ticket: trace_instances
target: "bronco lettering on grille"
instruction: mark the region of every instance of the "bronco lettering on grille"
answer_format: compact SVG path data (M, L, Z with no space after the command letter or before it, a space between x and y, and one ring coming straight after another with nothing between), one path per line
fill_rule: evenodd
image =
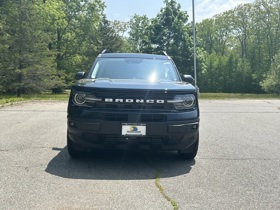
M119 103L147 103L151 104L155 103L162 104L166 102L164 100L160 100L146 99L148 100L140 99L119 99L105 98L105 100L103 101L110 103L114 102Z

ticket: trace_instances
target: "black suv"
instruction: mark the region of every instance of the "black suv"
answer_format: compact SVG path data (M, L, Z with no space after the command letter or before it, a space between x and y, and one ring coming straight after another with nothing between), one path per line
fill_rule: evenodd
M87 75L83 72L78 72L75 77L78 81L72 86L68 107L68 117L67 140L68 151L71 157L78 157L85 151L92 149L142 149L162 151L178 151L180 156L189 159L193 159L197 153L199 141L199 117L198 94L197 88L192 85L193 79L190 75L180 75L173 61L167 54L163 55L124 53L102 53L96 59Z

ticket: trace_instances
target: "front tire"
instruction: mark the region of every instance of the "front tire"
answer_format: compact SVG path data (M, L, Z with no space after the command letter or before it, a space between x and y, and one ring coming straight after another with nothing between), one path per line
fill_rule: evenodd
M195 158L197 154L199 143L199 135L198 133L197 139L193 145L185 150L179 150L178 152L180 157L184 159L188 159L190 160Z

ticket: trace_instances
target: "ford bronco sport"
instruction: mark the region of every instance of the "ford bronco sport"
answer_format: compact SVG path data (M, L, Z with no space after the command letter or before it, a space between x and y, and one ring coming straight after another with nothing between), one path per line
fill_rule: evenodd
M194 159L197 153L199 141L199 116L198 93L197 88L192 85L193 79L190 75L180 75L173 61L166 53L163 55L124 53L101 53L96 59L88 73L78 72L75 77L78 81L72 86L68 107L67 145L68 151L71 157L77 157L81 155L86 151L92 149L137 149L163 151L177 151L181 157L188 159Z

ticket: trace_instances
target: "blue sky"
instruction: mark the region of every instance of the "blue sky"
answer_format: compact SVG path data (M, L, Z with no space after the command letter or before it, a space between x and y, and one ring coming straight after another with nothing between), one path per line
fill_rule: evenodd
M103 0L107 7L105 11L106 15L109 20L114 20L127 21L135 14L142 15L146 15L150 18L155 17L156 15L164 5L163 0ZM219 13L232 9L240 4L251 3L255 0L195 0L195 12L196 22L199 22L204 19L209 18ZM181 4L181 9L188 12L190 22L192 19L192 0L177 0L177 2Z

